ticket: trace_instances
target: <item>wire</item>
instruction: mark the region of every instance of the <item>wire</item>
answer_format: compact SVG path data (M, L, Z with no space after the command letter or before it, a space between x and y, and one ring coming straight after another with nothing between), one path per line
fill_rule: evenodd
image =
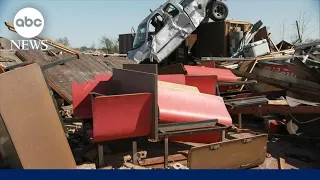
M289 114L293 120L300 124L307 124L315 121L320 120L320 117L304 122L302 122L298 121L295 117L294 118L290 110L289 111L288 110Z

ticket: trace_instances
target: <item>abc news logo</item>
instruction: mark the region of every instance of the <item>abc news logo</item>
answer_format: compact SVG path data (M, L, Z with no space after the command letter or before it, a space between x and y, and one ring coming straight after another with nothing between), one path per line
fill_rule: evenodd
M29 17L24 16L26 17L23 19L20 18L16 20L15 25L18 27L24 27L24 26L28 27L32 27L33 25L37 27L41 27L42 25L42 21L41 19L37 19L33 20L28 18Z
M15 30L21 37L29 39L29 38L33 38L39 35L42 31L44 27L44 19L42 15L37 9L31 8L23 8L15 15L14 20L14 26ZM48 45L46 44L46 40L21 40L15 41L11 40L11 48L12 50L14 45L17 49L24 50L44 50L48 49Z

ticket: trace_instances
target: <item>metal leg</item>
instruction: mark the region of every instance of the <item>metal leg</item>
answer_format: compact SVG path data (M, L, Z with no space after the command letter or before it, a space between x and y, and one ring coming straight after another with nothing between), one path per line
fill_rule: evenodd
M136 165L137 165L137 143L138 142L134 141L132 143L132 151L133 155L132 153L133 164Z
M222 136L221 141L223 142L225 139L225 135L226 131L224 129L222 132Z
M242 115L240 112L238 115L238 125L239 127L237 128L242 129Z
M168 154L169 156L168 147L168 138L167 137L163 140L165 140L165 147L164 162L164 168L167 168L168 166Z
M219 86L220 85L216 84L216 92L217 96L220 96Z
M104 165L104 155L103 148L103 144L98 144L98 153L99 167L103 167Z

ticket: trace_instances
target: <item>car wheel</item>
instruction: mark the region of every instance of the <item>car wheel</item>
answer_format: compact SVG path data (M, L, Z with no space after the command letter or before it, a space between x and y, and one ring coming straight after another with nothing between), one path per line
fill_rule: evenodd
M209 10L209 14L210 18L214 21L221 21L226 19L228 15L228 8L226 4L222 2L218 1L216 1L212 3L210 8Z

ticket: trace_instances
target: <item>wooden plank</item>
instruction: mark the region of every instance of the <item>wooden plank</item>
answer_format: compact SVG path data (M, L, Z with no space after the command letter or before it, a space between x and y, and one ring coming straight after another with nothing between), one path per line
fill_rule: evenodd
M256 80L276 86L285 89L287 89L293 92L306 94L304 95L309 96L314 96L314 98L320 98L320 96L318 92L320 91L320 85L316 83L283 75L282 74L270 72L265 70L261 70L251 73L242 72L238 70L232 70L233 73L239 76L246 77L249 79L253 79Z
M36 63L4 73L0 74L0 81L2 85L0 87L0 113L5 126L16 151L22 167L13 167L13 168L36 169L76 169L76 165L56 109L40 68Z
M254 69L258 61L259 60L255 60L252 65L248 73L252 73L252 72ZM239 91L242 91L245 86L246 85L242 85ZM248 78L246 78L245 81L248 81Z
M197 87L185 85L173 83L161 81L158 81L158 86L161 87L166 87L175 89L184 90L195 92L200 93L200 92Z
M50 86L62 97L69 103L73 102L72 101L71 83L74 82L81 83L94 80L94 76L102 74L108 74L112 73L112 68L119 65L108 65L103 61L104 57L102 56L80 55L80 59L78 59L68 62L63 65L58 65L44 71L45 76L49 81ZM34 61L42 65L58 60L60 58L48 56L46 53L38 51L18 51L19 58L20 58L24 61ZM67 57L71 55L63 55L63 57ZM119 63L121 64L123 61Z

